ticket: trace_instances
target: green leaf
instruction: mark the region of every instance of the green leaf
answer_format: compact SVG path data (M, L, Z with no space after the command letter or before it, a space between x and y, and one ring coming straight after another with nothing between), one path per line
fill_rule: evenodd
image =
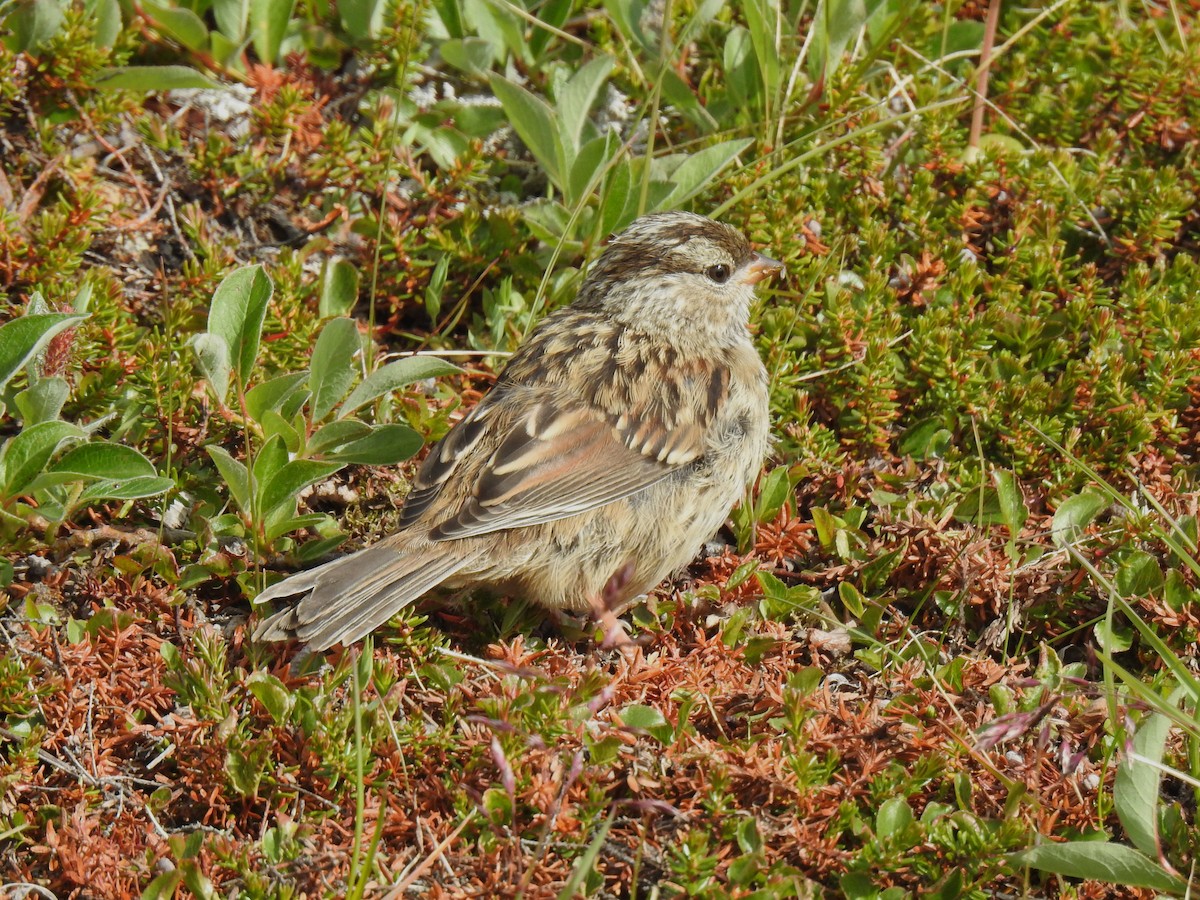
M348 261L341 258L326 261L322 269L318 313L321 318L350 315L358 300L360 277L358 269Z
M737 139L723 142L691 155L676 169L671 178L672 190L655 208L659 210L675 209L705 188L728 163L753 143L751 139Z
M546 0L537 11L540 21L552 27L561 29L569 17L573 4L573 0ZM529 42L531 56L536 60L541 60L545 58L545 49L549 42L555 36L549 29L535 26Z
M639 704L633 704L620 711L620 719L626 727L647 732L664 744L672 738L674 730L659 710L650 706Z
M1150 858L1157 859L1160 853L1158 825L1162 771L1161 765L1167 736L1171 726L1170 718L1159 713L1147 713L1137 728L1133 741L1133 751L1139 758L1125 757L1118 765L1113 788L1114 805L1124 830L1136 848Z
M281 435L272 435L263 445L254 457L251 468L252 480L261 501L266 483L280 471L282 470L289 460L286 444ZM259 514L264 516L266 508L260 505Z
M493 59L492 44L484 39L475 37L467 37L460 39L452 39L440 44L439 51L442 57L448 64L474 77L482 78L490 72Z
M247 686L250 691L262 704L277 725L285 725L288 721L296 699L279 678L261 669L253 672L247 680Z
M1015 538L1020 532L1028 517L1028 509L1024 501L1019 482L1012 471L997 469L992 474L998 497L1001 517L1011 536Z
M249 0L212 0L212 11L220 34L213 37L223 36L234 45L241 45L246 36L246 24L249 13ZM214 51L218 50L217 41L214 40Z
M21 415L23 424L27 426L57 419L69 394L69 386L64 378L57 376L40 378L28 388L15 396L14 402Z
M824 84L840 64L842 55L852 39L856 38L871 16L886 0L823 0L813 23L813 33L809 58L809 72L814 82Z
M220 403L224 404L228 393L231 371L229 348L224 339L219 336L206 332L192 336L189 343L196 355L203 375L211 391Z
M208 332L222 339L227 347L230 369L243 385L247 385L257 357L263 324L273 289L271 281L260 264L238 269L226 276L214 293L208 317Z
M765 97L770 98L780 83L780 64L779 53L776 48L776 28L778 8L778 0L747 0L741 5L748 25L760 77L765 88Z
M66 441L85 438L85 432L75 424L59 421L50 421L27 427L3 444L0 450L0 495L8 499L24 494L30 485L43 470L53 455Z
M438 357L422 356L412 356L392 362L369 374L349 395L339 409L337 417L342 418L384 395L414 382L463 371L458 367Z
M266 529L265 536L268 541L273 541L283 535L306 528L323 526L334 522L329 515L322 513L311 513L303 515L273 519ZM313 541L304 545L303 549L306 553L312 545L328 545L330 551L343 541L344 536L340 535L329 541Z
M189 88L204 89L220 89L220 84L208 78L197 71L188 67L175 65L159 66L131 66L101 69L92 78L92 86L99 90L128 90L147 93Z
M85 11L92 19L95 28L93 41L96 46L108 49L113 47L122 27L121 10L118 0L86 0L84 7Z
M285 36L294 5L294 0L249 0L249 26L254 48L261 61L273 66L278 60L280 48Z
M565 201L573 206L586 198L594 187L601 183L601 176L610 159L621 147L620 138L611 131L586 143L579 152L571 167L564 195Z
M142 8L153 22L168 36L177 41L185 47L194 51L208 50L209 32L202 19L188 7L168 6L149 0L143 0Z
M220 446L215 444L206 446L206 450L216 466L221 477L238 507L245 513L249 513L251 506L250 476L245 464L235 459Z
M27 0L12 7L12 12L0 18L0 21L12 37L4 42L12 49L18 51L33 51L52 38L59 32L65 19L65 14L68 4L55 0Z
M342 24L350 36L360 43L368 42L379 34L384 23L384 15L389 5L383 0L339 0L337 8Z
M915 824L915 819L907 800L902 796L894 796L882 802L876 815L876 834L882 838L899 838L907 828Z
M760 523L768 522L774 519L786 503L790 494L791 488L787 467L778 466L763 480L758 498L755 503L755 520Z
M450 256L448 254L442 256L437 262L431 275L425 291L425 303L426 311L432 321L435 321L442 307L442 295L448 274Z
M1055 543L1061 547L1079 540L1087 526L1109 505L1110 501L1106 495L1094 490L1086 490L1062 502L1052 519L1052 532Z
M1183 880L1172 876L1151 859L1128 846L1109 842L1087 841L1075 841L1066 843L1045 844L1014 854L1008 858L1013 865L1029 867L1064 876L1170 892L1180 892L1187 887Z
M562 146L570 151L568 156L573 158L579 151L585 126L589 120L589 114L601 89L611 73L615 63L613 57L602 55L593 59L579 69L563 86L556 99L562 138Z
M632 172L628 159L621 159L611 167L603 187L600 214L601 221L600 230L606 236L622 229L631 222L635 214L634 205L631 201L632 197Z
M421 436L408 426L400 424L386 424L373 427L370 435L343 445L334 451L326 454L329 459L345 464L380 465L391 465L409 458L419 450L422 444Z
M554 111L545 101L503 77L493 74L489 80L494 94L500 101L514 129L546 172L552 183L562 189L566 165L565 154L558 137L557 117Z
M20 316L0 326L0 390L32 358L42 351L54 336L76 325L86 319L88 315L60 313L44 313Z
M245 398L247 411L253 420L261 423L267 411L279 411L287 399L309 379L310 372L299 372L282 375L261 383L248 391Z
M297 494L307 486L328 477L342 468L344 464L302 459L290 461L272 475L263 487L260 514L265 518L273 515L278 511L284 509L294 511Z
M307 443L306 456L317 456L324 453L365 437L372 433L372 428L365 423L352 419L332 421L316 430Z
M157 475L154 465L136 449L119 444L103 441L94 441L74 448L66 453L49 468L51 472L71 473L88 479L123 479Z
M160 495L175 486L172 479L155 475L145 475L129 478L101 480L89 485L79 497L81 503L87 503L99 500L131 500Z
M357 373L353 358L361 348L361 342L355 321L349 318L336 318L327 323L317 338L311 362L309 385L312 396L310 402L311 422L320 422L345 397Z

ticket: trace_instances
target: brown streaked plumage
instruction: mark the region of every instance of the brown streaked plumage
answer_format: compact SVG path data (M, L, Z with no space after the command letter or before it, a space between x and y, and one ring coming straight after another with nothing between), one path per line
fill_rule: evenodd
M743 234L728 226L686 212L644 216L611 241L588 275L575 302L547 316L513 355L492 391L431 450L402 509L400 531L361 551L294 576L267 589L257 602L300 598L258 625L256 639L298 638L317 650L360 639L431 588L485 586L556 608L577 611L638 596L687 563L721 524L758 471L768 445L767 375L746 328L755 284L782 266L753 251Z

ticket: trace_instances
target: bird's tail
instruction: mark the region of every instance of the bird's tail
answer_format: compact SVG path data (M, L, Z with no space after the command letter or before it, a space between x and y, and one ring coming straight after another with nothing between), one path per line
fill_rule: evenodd
M260 623L252 633L255 640L282 640L295 637L317 652L339 643L349 644L363 637L386 622L400 610L475 560L473 555L448 552L446 547L409 548L383 542L350 555L297 574L269 588L255 599L256 604L302 595L297 603L274 614Z

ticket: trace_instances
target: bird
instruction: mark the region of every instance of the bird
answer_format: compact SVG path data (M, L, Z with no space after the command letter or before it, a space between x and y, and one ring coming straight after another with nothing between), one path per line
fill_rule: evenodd
M758 474L770 445L768 375L748 327L757 283L783 269L782 263L755 251L740 230L700 215L678 211L643 215L611 239L588 272L573 302L548 314L520 344L488 393L433 446L414 478L395 532L364 549L279 581L259 594L254 605L289 601L253 629L256 641L298 639L312 652L350 644L378 629L407 605L434 589L484 589L534 602L547 610L578 613L627 605L685 566L717 531Z

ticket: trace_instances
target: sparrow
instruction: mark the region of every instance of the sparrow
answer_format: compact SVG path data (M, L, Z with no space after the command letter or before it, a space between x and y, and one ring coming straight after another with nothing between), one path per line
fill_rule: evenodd
M259 640L299 639L315 652L359 640L433 588L486 588L506 596L522 596L552 610L579 612L625 605L686 565L721 525L759 471L769 445L768 378L747 326L756 283L784 267L756 251L740 231L697 214L670 212L643 216L607 244L572 303L549 314L523 341L484 398L429 451L404 502L397 532L366 548L283 580L260 593L255 603L292 602L257 625L252 637Z

